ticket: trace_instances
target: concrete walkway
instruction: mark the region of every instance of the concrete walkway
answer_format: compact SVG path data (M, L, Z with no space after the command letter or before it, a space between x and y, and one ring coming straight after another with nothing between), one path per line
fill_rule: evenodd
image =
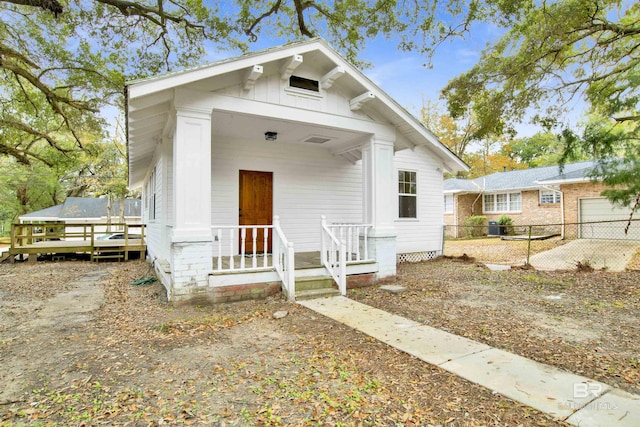
M357 302L344 297L333 297L298 302L303 306L360 331L411 355L514 400L551 415L558 419L577 426L640 426L640 396L631 394L585 377L576 375L455 335L410 320Z
M587 263L595 269L606 269L610 271L624 271L635 253L640 247L640 242L629 240L578 239L552 249L531 256L530 263L536 270L575 270L577 262Z

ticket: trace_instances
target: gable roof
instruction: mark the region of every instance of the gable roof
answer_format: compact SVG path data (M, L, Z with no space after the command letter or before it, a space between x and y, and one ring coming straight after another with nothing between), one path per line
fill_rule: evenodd
M471 193L492 192L524 190L541 188L545 185L555 185L563 183L588 180L587 175L596 165L592 160L574 163L565 164L562 168L558 165L494 173L469 180L451 178L444 181L444 193Z
M469 170L467 165L438 140L436 136L419 121L323 40L316 38L247 54L197 67L150 78L126 82L127 130L130 186L137 186L141 184L150 165L157 144L167 133L169 124L172 120L175 90L182 87L204 92L211 92L240 83L255 66L261 66L264 71L263 76L282 72L292 58L299 56L327 75L339 66L343 75L331 84L353 98L369 92L372 99L363 106L361 110L382 118L397 130L396 150L424 146L442 160L446 168L452 171Z
M107 216L107 198L94 198L68 197L63 204L58 205L33 212L20 216L20 219L33 220L40 219L44 220L67 219L92 218L102 218ZM125 217L141 217L141 201L138 199L125 199ZM111 207L111 216L119 216L120 200L113 200Z

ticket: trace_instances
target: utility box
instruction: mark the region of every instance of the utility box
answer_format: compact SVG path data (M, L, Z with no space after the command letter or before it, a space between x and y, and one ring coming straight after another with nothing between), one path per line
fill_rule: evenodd
M497 236L501 235L500 230L501 227L499 226L497 221L488 221L488 235L491 236Z

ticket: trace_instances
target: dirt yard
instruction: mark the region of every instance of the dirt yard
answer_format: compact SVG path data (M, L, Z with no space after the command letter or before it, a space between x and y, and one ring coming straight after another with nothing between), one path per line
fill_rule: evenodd
M444 426L546 426L564 425L538 412L422 362L312 312L279 299L211 307L173 306L164 300L161 285L130 286L135 279L149 275L148 265L139 262L98 264L76 262L0 265L0 384L0 425L59 426L127 425L138 426L185 425L349 426L353 425ZM531 271L491 272L471 262L444 259L423 263L401 265L397 283L408 288L403 294L388 294L375 287L350 291L351 298L502 348L639 393L640 289L638 273L582 273L544 274ZM286 318L273 319L273 312L288 310Z

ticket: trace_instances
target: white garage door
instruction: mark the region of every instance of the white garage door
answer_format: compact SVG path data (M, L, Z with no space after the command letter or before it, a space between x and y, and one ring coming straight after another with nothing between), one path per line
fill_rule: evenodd
M629 208L621 208L612 205L608 199L603 198L580 199L580 220L582 224L580 228L580 238L605 239L627 239L640 240L640 222L634 220L626 236L624 232L630 212ZM619 221L597 224L583 224L597 221ZM634 218L640 217L640 213L635 213Z

